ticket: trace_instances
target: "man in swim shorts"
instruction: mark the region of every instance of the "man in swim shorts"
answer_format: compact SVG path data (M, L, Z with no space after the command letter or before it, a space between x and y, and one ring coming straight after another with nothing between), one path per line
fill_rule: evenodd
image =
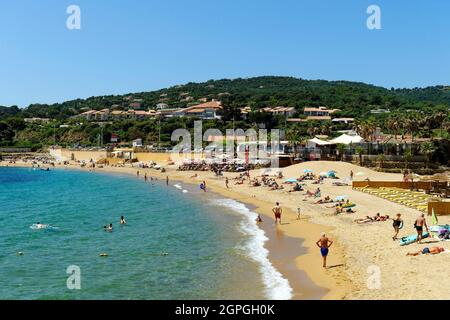
M417 237L417 241L420 245L423 237L423 227L425 226L427 232L429 232L425 217L424 213L423 215L422 213L416 220L414 224L414 226L417 231L418 236Z
M279 205L279 202L276 202L276 206L272 209L273 214L274 212L275 218L275 224L277 224L278 219L279 221L280 226L281 224L281 219L282 209Z
M329 251L329 249L333 243L334 242L327 237L326 236L324 232L321 233L321 237L316 243L316 244L320 249L321 254L323 258L323 268L326 268L326 261Z
M407 253L407 256L416 256L422 254L438 254L444 252L445 252L445 248L441 247L432 247L430 248L426 247L421 250L417 251L418 252Z

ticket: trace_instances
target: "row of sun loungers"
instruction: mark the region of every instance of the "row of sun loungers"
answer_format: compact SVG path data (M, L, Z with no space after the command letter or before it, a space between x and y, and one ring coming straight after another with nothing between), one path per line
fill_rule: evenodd
M375 188L367 187L356 187L353 189L363 192L377 196L381 198L407 206L418 210L423 212L427 212L428 208L428 202L436 198L435 196L428 195L421 192L398 188L386 187Z

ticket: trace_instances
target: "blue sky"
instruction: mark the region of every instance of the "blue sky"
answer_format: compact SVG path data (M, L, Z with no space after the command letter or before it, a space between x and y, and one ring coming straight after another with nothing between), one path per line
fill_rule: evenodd
M31 103L50 103L98 95L147 91L192 81L265 75L282 75L313 79L360 81L388 87L408 87L450 84L450 0L415 1L411 0L344 0L146 0L17 0L0 3L0 105L13 105L26 106ZM371 30L366 29L366 9L372 3L381 7L382 30ZM73 3L81 8L81 30L66 29L67 7Z

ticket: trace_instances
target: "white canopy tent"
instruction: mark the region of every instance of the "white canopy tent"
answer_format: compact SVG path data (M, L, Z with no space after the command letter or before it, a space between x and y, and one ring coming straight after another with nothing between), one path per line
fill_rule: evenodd
M331 143L336 144L344 144L348 145L351 144L355 144L364 142L364 140L361 136L357 135L352 135L342 134L342 135L330 141Z
M313 139L308 140L308 147L310 148L314 148L318 146L332 145L333 143L323 140L317 138L313 138Z

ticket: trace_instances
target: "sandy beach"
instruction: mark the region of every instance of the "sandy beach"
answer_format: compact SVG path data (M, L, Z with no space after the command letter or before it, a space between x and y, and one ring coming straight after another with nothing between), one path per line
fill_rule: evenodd
M238 173L226 173L221 177L217 177L211 172L176 171L176 166L167 166L161 163L167 169L165 173L152 169L107 166L94 169L98 171L128 173L136 176L136 170L141 171L140 180L146 171L148 176L181 181L185 183L198 184L204 180L208 189L221 195L253 206L263 217L263 228L271 240L267 244L272 262L289 281L294 290L294 299L316 299L318 295L323 299L450 299L450 294L445 284L450 272L447 266L450 261L450 255L445 253L433 256L421 255L414 257L405 256L407 252L417 251L426 246L440 246L450 249L449 242L437 242L433 239L425 239L423 245L413 244L402 247L392 239L393 234L392 221L363 224L357 224L352 220L379 213L392 216L400 212L405 224L399 236L414 234L413 223L420 212L402 205L352 189L351 186L332 186L332 179L327 179L319 186L322 191L322 197L328 195L332 198L341 195L345 195L356 204L355 213L335 215L334 210L323 205L315 204L313 198L305 199L304 191L289 193L290 186L285 186L285 190L269 191L267 187L253 187L247 184L235 185L233 179ZM348 177L351 169L356 175L353 180L384 180L401 181L402 176L398 174L381 173L347 163L322 161L302 163L282 169L284 178L299 177L305 168L317 173L335 169L337 177L344 178ZM328 262L329 268L323 270L321 256L315 243L320 236L320 232L325 232L335 242L331 248ZM282 225L275 226L271 210L277 200L284 209ZM297 278L303 272L313 283L310 289L301 287L301 279ZM277 234L293 240L277 244ZM450 217L439 216L439 224L450 223ZM313 191L317 186L307 180L305 188ZM294 260L296 270L290 268L285 259ZM255 170L250 173L251 177L260 176L261 170ZM284 256L273 253L281 250L290 251ZM380 279L374 287L372 280L378 273ZM225 176L230 178L229 188L225 188ZM301 208L301 218L297 219L297 208ZM66 167L81 169L78 165L73 164ZM17 167L28 164L16 163ZM297 257L294 253L299 245Z

